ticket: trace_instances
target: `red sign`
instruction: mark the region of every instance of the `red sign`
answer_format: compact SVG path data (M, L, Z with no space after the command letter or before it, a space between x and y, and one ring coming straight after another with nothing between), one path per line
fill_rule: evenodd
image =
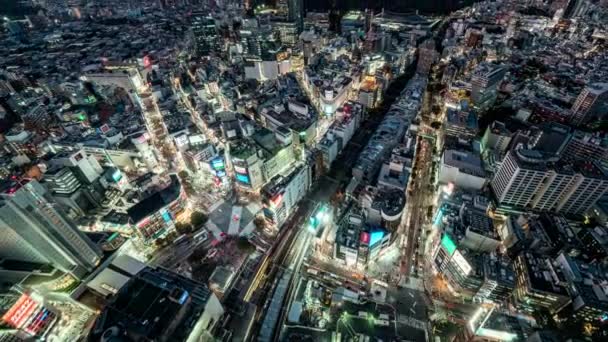
M150 57L146 55L145 57L144 55L143 62L144 68L149 68L153 65L152 64Z
M368 244L370 240L370 234L366 232L361 232L360 237L360 242L363 243Z
M278 207L281 203L283 198L283 195L282 194L278 194L271 198L270 201L274 207Z
M20 328L26 320L27 320L38 305L33 299L24 293L15 304L5 314L2 319L10 325L16 328Z

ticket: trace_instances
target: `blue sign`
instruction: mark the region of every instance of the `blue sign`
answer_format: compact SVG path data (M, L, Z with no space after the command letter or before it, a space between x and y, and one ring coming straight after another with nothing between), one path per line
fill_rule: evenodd
M181 305L185 303L185 302L188 298L189 297L189 293L186 291L184 291L181 296L179 300L179 304Z
M169 212L168 211L164 211L166 212L163 212L162 217L163 218L165 222L170 222L171 220L171 216Z
M211 167L216 171L220 171L225 170L225 166L223 158L219 157L220 158L216 158L211 161Z
M236 173L236 180L242 183L249 184L250 184L250 180L248 175L247 175Z
M382 240L385 234L383 231L374 231L376 232L372 232L370 237L370 241L369 245L371 246L375 246L374 245Z

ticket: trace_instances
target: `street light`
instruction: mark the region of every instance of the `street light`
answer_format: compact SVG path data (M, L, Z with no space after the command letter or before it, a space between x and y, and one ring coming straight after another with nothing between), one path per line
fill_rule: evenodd
M371 325L375 325L375 318L372 313L368 313L367 315L367 319L368 321Z

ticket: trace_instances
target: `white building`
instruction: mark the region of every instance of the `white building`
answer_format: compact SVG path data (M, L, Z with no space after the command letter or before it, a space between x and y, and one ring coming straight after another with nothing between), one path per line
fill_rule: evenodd
M278 176L272 179L261 191L264 205L263 211L266 219L273 227L277 229L281 228L300 200L305 196L309 189L312 182L311 177L310 168L304 164L297 167L290 173L284 176Z
M454 183L457 187L474 190L481 190L486 183L485 172L482 166L481 159L470 152L451 150L446 150L442 157L439 175L439 181L442 183Z
M603 170L591 162L579 162L575 164L566 164L545 158L540 152L522 149L509 151L504 159L491 184L500 206L507 208L509 207L526 208L544 211L556 211L571 214L582 214L592 207L608 189L608 178Z

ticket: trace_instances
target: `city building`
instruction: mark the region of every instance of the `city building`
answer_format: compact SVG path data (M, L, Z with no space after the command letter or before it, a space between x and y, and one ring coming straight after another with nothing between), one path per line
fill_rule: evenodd
M536 255L531 251L522 253L515 258L514 265L517 282L514 297L519 308L524 311L531 313L544 309L553 314L558 312L571 303L571 299L566 287L566 280L563 274L558 268L553 266L550 258L544 256Z
M363 12L359 11L350 11L343 15L340 21L340 26L342 34L351 33L352 30L356 32L358 31L365 32L365 16Z
M169 183L161 190L155 192L127 209L127 213L131 224L138 235L144 242L151 243L156 239L165 235L174 228L175 222L177 222L180 214L184 211L186 204L186 195L176 174L171 174Z
M450 286L450 291L459 296L470 298L474 297L482 286L484 279L482 257L470 252L465 248L460 248L452 237L448 234L443 234L442 238L433 258L433 264L438 273L447 281Z
M564 159L574 162L577 160L594 160L599 162L603 165L608 165L608 145L606 139L605 139L598 135L575 130L572 134L572 136L568 142L563 153Z
M515 275L512 262L506 256L493 253L483 255L483 268L484 280L475 297L478 301L500 304L511 297L516 285Z
M498 310L493 306L489 307L479 306L462 329L461 333L457 335L455 341L479 342L483 341L488 342L492 342L523 341L533 330L532 324L528 321L520 317Z
M201 56L205 56L219 51L221 47L219 34L218 34L214 19L207 15L209 13L201 12L193 12L191 18L191 34L193 35L196 53Z
M0 309L1 321L8 330L15 330L16 341L20 341L28 339L45 339L58 322L61 317L60 313L46 303L40 294L28 291L22 293L18 293L14 291L10 291L0 294Z
M86 211L92 207L92 203L83 189L82 183L77 178L69 167L54 166L47 170L44 174L43 182L51 192L56 202L65 206L66 212L68 212L72 210L82 216Z
M448 150L450 149L444 151L441 161L439 173L439 182L445 184L451 183L460 188L472 190L481 190L486 183L486 174L482 165L482 160L471 152L454 150Z
M61 166L68 167L73 170L77 177L86 184L90 184L96 181L103 172L102 168L94 155L88 155L84 150L79 150L74 152L67 151L61 152L53 157L49 162L49 166Z
M252 139L244 139L236 141L234 144L230 144L230 151L231 161L235 174L236 185L243 189L256 192L260 190L265 184L276 176L284 173L291 169L296 161L294 149L294 144L289 140L282 142L277 138L277 134L265 129L253 135Z
M495 252L501 244L501 241L499 235L494 226L493 220L483 211L476 207L465 204L463 204L460 209L460 224L464 230L459 242L460 245L473 251L490 253L491 252Z
M568 287L572 300L572 318L592 323L604 320L608 311L608 302L606 284L608 281L604 267L600 264L587 264L562 253L556 258L555 262L561 270L568 282Z
M305 13L304 6L304 0L288 0L288 20L295 23L299 34L303 30L303 26Z
M591 229L581 229L578 233L578 237L581 241L585 248L585 254L590 258L588 259L592 261L596 260L600 262L608 260L608 228L602 226L598 226Z
M89 338L93 341L103 341L116 338L127 338L132 340L189 341L211 339L213 330L220 324L224 309L215 294L205 285L188 278L161 268L144 268L126 282L108 301L92 328Z
M310 167L304 164L295 167L290 173L284 176L279 175L270 180L261 190L262 200L264 206L263 210L265 218L274 229L280 229L296 207L298 202L306 195L312 183Z
M433 65L437 60L440 54L436 51L435 42L433 39L428 39L421 43L418 47L418 57L417 72L424 74L428 74L430 70Z
M471 99L474 105L479 108L486 109L493 104L496 99L499 86L506 74L506 68L500 65L485 63L481 63L476 68L473 73L471 81Z
M338 224L334 246L334 253L333 257L341 262L347 267L353 267L362 270L366 268L368 263L374 260L388 247L391 233L380 227L372 227L365 222L363 216L356 213L355 209L351 209L352 211L342 217Z
M446 135L457 137L461 139L472 139L477 136L479 130L477 112L468 107L464 101L460 110L448 108L446 112L446 118L444 121L444 128Z
M505 153L511 141L513 134L508 129L505 124L499 121L494 121L486 130L481 140L481 147L482 153L489 149L493 150L497 152L501 155Z
M101 251L85 234L78 230L76 226L56 205L52 199L49 191L36 180L21 179L5 181L2 185L2 192L0 196L0 228L4 237L1 242L0 257L19 261L50 264L56 268L80 278L97 266L101 259Z
M588 211L601 197L608 189L608 181L603 170L591 161L580 162L572 164L558 162L552 157L548 157L539 151L523 149L516 149L508 152L493 179L491 185L499 205L506 210L525 208L543 211L553 211L571 214L582 214Z
M400 144L395 147L392 152L389 160L384 162L380 170L377 183L379 188L390 189L397 189L405 192L411 174L413 161L413 151L404 144Z
M592 84L585 87L576 99L571 109L572 112L571 123L575 125L579 125L587 123L594 120L599 120L603 119L608 108L608 83L595 83L597 84Z
M368 186L359 193L359 203L366 217L366 222L369 224L386 228L389 232L395 233L400 225L406 202L405 191L402 189L388 188L379 188ZM396 238L396 233L392 235Z

